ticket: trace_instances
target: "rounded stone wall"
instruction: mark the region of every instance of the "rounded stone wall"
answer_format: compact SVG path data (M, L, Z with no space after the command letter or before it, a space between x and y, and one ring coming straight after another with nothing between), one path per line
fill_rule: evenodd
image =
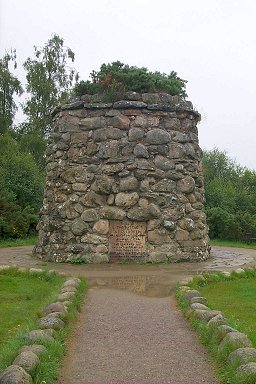
M122 100L111 103L104 103L99 95L86 95L69 103L57 108L53 111L53 129L46 154L47 172L44 201L39 224L39 239L35 249L36 255L42 259L63 262L82 257L92 263L120 260L171 261L169 262L205 260L209 255L208 236L204 206L204 193L202 167L202 153L198 143L197 123L201 116L194 110L191 103L180 98L163 93L155 94L141 94L130 92L122 96Z

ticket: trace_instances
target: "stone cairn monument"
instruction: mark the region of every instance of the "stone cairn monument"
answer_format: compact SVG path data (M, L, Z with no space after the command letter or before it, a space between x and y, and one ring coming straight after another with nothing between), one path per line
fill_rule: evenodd
M204 190L201 158L202 153L198 144L197 123L201 117L193 108L192 104L176 96L171 96L165 93L143 94L129 92L113 103L105 103L100 95L87 95L55 109L53 113L53 129L46 155L47 171L44 201L39 224L39 238L35 250L36 255L45 260L61 262L81 258L91 263L118 261L168 261L172 262L205 260L209 256L208 233L204 211Z

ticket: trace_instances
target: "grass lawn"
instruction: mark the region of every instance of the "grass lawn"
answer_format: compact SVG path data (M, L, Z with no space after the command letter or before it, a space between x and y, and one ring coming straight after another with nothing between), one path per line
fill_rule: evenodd
M36 321L42 314L42 309L52 302L56 301L56 297L59 293L60 287L67 278L55 275L47 275L47 272L39 273L19 272L16 268L0 271L0 372L12 363L15 358L20 347L28 343L21 336L26 332L33 329L37 329ZM48 350L40 355L40 363L31 373L34 384L41 384L43 383L52 384L56 383L59 371L66 348L65 343L72 326L77 317L78 311L84 298L86 290L86 283L84 279L81 279L81 283L69 309L67 316L64 320L66 324L64 328L56 333L54 342L41 341Z
M1 239L0 242L0 248L14 247L19 246L23 246L34 245L36 244L37 236L33 236L23 239Z
M210 245L215 246L235 247L240 248L252 249L256 249L256 243L254 242L249 244L245 242L239 241L231 241L225 240L213 239L211 240L210 241Z
M43 307L47 305L55 298L59 291L61 285L65 279L58 276L47 276L46 273L40 275L36 274L18 272L16 269L2 271L0 274L0 371L6 367L15 356L18 349L23 343L21 339L17 335L35 327L36 321Z
M201 294L207 298L208 304L212 309L216 309L222 311L229 320L230 324L242 332L246 333L253 343L256 349L256 323L255 319L256 307L256 276L253 277L241 278L236 278L228 280L222 280L210 283L203 287L199 288Z

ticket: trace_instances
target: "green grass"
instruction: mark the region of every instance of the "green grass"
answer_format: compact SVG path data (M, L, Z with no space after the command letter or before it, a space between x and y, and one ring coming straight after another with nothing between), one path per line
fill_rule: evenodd
M48 276L46 272L38 274L39 273L19 272L16 268L11 269L0 272L0 372L13 362L20 347L28 343L23 340L22 335L30 330L37 328L36 323L37 318L42 315L42 311L43 307L56 300L58 294L61 286L66 278L54 275ZM42 342L47 348L47 352L40 355L40 365L36 368L32 374L34 383L39 384L45 381L48 384L53 384L58 376L58 371L61 365L62 359L66 350L65 341L77 316L77 311L81 304L86 290L86 284L83 279L70 308L66 320L65 318L66 325L64 329L56 333L55 339L54 343Z
M0 242L0 248L15 247L20 246L24 246L35 245L37 240L37 236L33 236L23 239L1 239Z
M256 293L256 272L251 270L247 270L242 274L236 274L234 271L229 278L220 273L203 274L204 278L195 276L193 280L189 285L192 289L198 289L201 295L207 298L208 302L207 306L213 309L222 311L222 312L228 320L228 324L241 332L246 333L252 342L254 347L256 347L256 330L255 315L256 305L255 301ZM198 332L200 341L208 348L217 375L222 383L227 384L254 384L256 380L255 378L238 377L235 373L238 365L236 361L233 365L227 365L227 357L231 351L229 346L220 354L218 351L218 343L215 337L213 337L215 327L209 327L206 322L196 319L193 314L189 309L188 305L184 300L181 293L177 289L177 297L181 308L192 325Z
M250 244L240 241L232 241L216 239L212 239L210 242L210 245L215 246L235 247L240 248L252 249L256 249L256 243L250 243Z
M256 324L255 320L256 306L256 276L253 277L225 280L214 283L208 284L204 287L200 287L200 293L207 298L209 306L214 309L217 309L223 312L228 319L230 324L242 332L246 333L253 343L253 344L256 349Z

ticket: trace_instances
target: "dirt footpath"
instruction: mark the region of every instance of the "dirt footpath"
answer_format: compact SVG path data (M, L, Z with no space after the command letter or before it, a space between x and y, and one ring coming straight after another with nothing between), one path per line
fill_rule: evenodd
M58 384L132 384L161 384L197 384L201 383L214 384L220 383L215 377L213 369L209 361L209 357L203 346L199 343L195 334L190 328L175 305L174 297L151 298L126 291L96 288L90 290L77 324L69 341L68 350Z

